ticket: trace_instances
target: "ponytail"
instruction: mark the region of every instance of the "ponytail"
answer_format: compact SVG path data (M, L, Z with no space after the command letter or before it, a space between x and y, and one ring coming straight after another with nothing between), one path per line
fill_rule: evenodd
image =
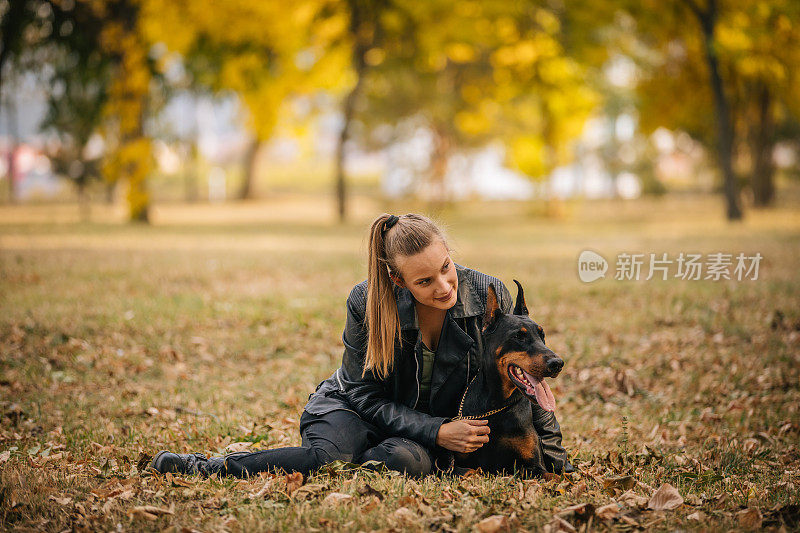
M399 217L385 213L375 219L371 225L369 232L367 295L366 317L368 337L364 368L362 376L369 370L373 371L379 379L384 379L391 371L394 361L395 340L401 340L401 330L394 290L394 284L389 275L390 270L395 277L402 277L396 266L395 259L398 255L411 256L421 252L435 240L440 239L447 247L447 242L443 232L432 220L422 215L408 214Z
M391 369L394 357L394 344L395 338L399 339L401 334L396 302L393 289L393 283L389 276L390 265L386 255L384 224L392 216L384 213L374 221L370 229L368 257L367 306L366 312L367 316L368 336L364 373L369 369L376 373L379 378L385 378Z

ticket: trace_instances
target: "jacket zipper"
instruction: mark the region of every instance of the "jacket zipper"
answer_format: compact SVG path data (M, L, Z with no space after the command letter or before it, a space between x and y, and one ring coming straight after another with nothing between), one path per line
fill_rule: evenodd
M414 355L416 366L415 378L417 386L417 393L415 402L412 408L415 409L418 403L420 394L420 390L421 386L419 380L419 360L417 356L417 346L419 346L419 339L415 347L415 351Z

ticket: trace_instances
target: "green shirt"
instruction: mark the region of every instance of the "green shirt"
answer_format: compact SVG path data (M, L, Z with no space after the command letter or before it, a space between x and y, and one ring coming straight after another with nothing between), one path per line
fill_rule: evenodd
M434 351L429 350L425 344L421 343L423 362L422 375L420 383L420 389L419 400L415 409L429 414L429 407L431 379L434 361L436 355Z

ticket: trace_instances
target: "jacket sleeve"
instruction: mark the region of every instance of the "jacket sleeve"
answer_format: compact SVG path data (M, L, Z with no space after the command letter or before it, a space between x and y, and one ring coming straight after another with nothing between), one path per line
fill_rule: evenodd
M545 464L549 472L558 473L565 471L569 472L573 470L567 459L567 453L561 444L562 440L562 435L559 424L553 411L547 411L534 402L531 402L533 413L533 424L539 438Z
M430 448L435 448L439 428L447 419L428 415L391 400L384 380L378 378L371 370L362 375L364 367L367 343L367 334L364 317L365 312L364 299L358 295L356 286L348 299L346 323L343 335L344 352L340 375L340 386L351 405L361 418L373 424L388 435L408 438ZM392 370L386 380L392 378Z

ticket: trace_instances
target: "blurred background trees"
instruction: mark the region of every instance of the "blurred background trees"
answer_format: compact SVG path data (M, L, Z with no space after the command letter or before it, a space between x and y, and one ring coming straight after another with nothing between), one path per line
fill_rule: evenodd
M769 206L776 196L776 177L796 178L800 125L800 4L791 0L668 0L606 4L533 0L511 2L380 0L300 0L293 2L122 0L0 0L0 93L6 198L14 202L30 175L23 154L36 153L48 172L72 182L88 218L88 191L103 183L110 199L117 183L125 185L130 220L147 221L153 196L159 196L165 174L183 174L183 199L195 201L206 183L208 200L256 198L275 160L300 169L289 180L315 179L331 188L341 220L347 214L348 178L377 160L384 195L414 194L438 205L472 194L548 200L576 195L629 197L687 187L722 191L728 219L741 218L744 205ZM25 101L26 87L39 87L40 98Z

